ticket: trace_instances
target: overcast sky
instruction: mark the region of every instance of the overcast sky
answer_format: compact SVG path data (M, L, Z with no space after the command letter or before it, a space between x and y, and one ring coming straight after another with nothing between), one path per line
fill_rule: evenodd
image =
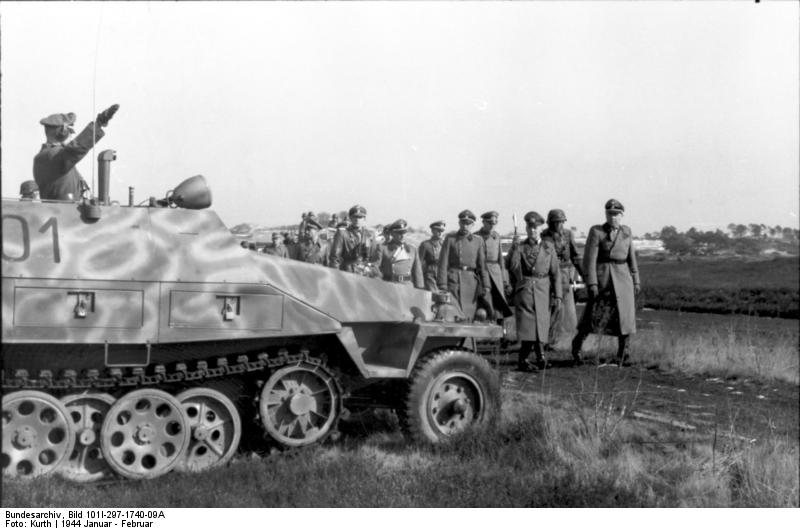
M2 196L16 196L20 182L31 177L32 158L45 138L38 119L55 112L76 112L80 128L111 103L122 106L97 150L115 148L118 158L112 167L111 197L127 204L127 186L135 186L138 200L163 195L186 177L203 173L213 190L215 208L229 227L245 221L269 225L297 222L303 210L336 211L363 203L371 225L404 217L415 227L442 218L453 228L459 210L499 210L502 230L511 230L511 214L562 208L579 232L603 220L603 202L614 196L626 206L626 222L638 235L668 225L709 229L737 222L799 227L798 2L555 2L509 3L46 3L0 3L2 91ZM93 171L91 154L78 167L91 186Z

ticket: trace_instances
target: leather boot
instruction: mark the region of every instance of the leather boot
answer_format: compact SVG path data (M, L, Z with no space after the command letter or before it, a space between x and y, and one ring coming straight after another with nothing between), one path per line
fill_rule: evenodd
M583 343L586 339L587 335L579 331L572 341L572 349L571 351L574 365L579 366L583 364L583 360L581 354L581 350Z
M531 367L527 360L530 353L533 348L533 341L522 341L518 356L518 360L517 369L519 371L527 372L531 371Z
M620 366L631 366L630 357L630 339L629 335L620 335L618 338L618 347L617 360Z
M534 341L533 346L535 357L535 365L537 369L543 370L549 366L543 354L542 350L542 346L540 341Z

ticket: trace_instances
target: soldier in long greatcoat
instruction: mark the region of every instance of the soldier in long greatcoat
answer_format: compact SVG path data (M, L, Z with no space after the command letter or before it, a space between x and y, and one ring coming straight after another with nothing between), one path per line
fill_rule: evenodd
M407 222L401 218L389 225L390 240L385 244L381 245L377 265L384 280L413 286L420 289L424 287L421 263L416 247L404 241L407 230Z
M502 321L503 318L511 316L512 312L505 294L508 289L506 277L505 262L502 252L500 235L493 228L497 225L499 214L495 211L490 211L481 215L483 227L475 233L484 239L486 253L485 258L487 271L490 279L490 292L487 297L491 304L489 308L490 318Z
M630 357L629 335L635 333L635 296L640 292L640 281L631 228L620 223L625 209L620 202L611 198L605 205L606 215L606 224L592 226L589 231L583 257L584 278L589 292L589 300L572 344L573 357L579 360L581 347L586 337L591 333L614 335L618 337L618 346L617 361L622 365L628 364Z
M307 219L304 226L304 236L302 241L298 244L294 259L308 263L317 264L325 266L329 266L329 242L319 239L319 233L322 227L316 219Z
M445 229L446 225L444 221L436 221L430 224L430 228L432 234L431 238L421 243L418 250L423 273L425 288L430 291L434 292L438 290L437 287L438 262L443 242L442 235Z
M336 233L331 251L329 266L335 268L368 276L374 275L375 271L374 265L377 258L377 247L374 233L366 227L366 208L356 204L347 212L351 222L347 228Z
M485 244L482 237L473 235L470 230L476 219L475 215L469 210L464 210L459 215L459 230L451 233L445 237L440 254L438 266L437 283L440 290L445 290L452 293L460 308L467 319L473 319L475 315L479 298L486 296L490 280L485 265Z
M532 211L527 213L524 218L528 236L526 240L520 243L515 243L509 253L509 275L514 285L514 297L517 331L521 345L518 361L518 369L524 371L536 368L545 369L546 363L541 346L548 341L551 305L560 305L562 297L562 288L557 255L551 241L541 240L539 232L545 220L537 213ZM528 364L527 358L532 350L536 356L535 365Z
M40 191L41 200L80 200L84 191L90 189L75 167L92 148L105 134L103 129L114 115L120 106L113 105L98 115L95 122L90 122L70 143L65 143L74 132L73 126L76 118L75 113L53 114L39 121L45 127L46 142L33 160L33 175Z
M542 232L542 239L551 241L558 257L563 296L562 304L551 313L551 320L549 336L549 345L544 346L546 350L557 343L561 337L569 335L571 337L577 327L577 317L575 301L572 287L573 275L573 269L583 278L581 257L577 249L572 231L564 227L566 220L565 212L560 209L553 209L548 213L547 222L548 228ZM576 359L576 364L580 361Z

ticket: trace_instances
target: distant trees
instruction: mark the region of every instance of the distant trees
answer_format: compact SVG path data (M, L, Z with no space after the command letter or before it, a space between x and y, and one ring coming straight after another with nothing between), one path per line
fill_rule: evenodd
M800 231L787 227L776 226L770 227L763 224L752 223L748 225L731 223L726 227L730 235L718 229L714 231L700 231L693 227L684 233L680 232L673 226L666 226L662 228L659 235L667 252L678 255L712 255L727 251L736 254L756 254L771 248L797 254Z

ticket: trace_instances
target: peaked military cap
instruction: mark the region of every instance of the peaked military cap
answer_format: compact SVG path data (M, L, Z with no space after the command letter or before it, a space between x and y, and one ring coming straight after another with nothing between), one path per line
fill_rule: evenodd
M499 217L499 213L495 211L489 211L487 212L482 214L481 217L483 220L489 219L492 217Z
M26 180L21 184L19 193L22 195L30 194L39 190L37 183L33 180Z
M399 219L390 225L390 232L400 232L404 233L407 232L407 222L403 219Z
M444 222L443 220L439 220L434 222L429 225L431 229L437 229L444 230L446 226L445 220Z
M349 209L348 214L349 217L366 217L367 212L366 208L360 205L355 205Z
M567 219L563 210L559 209L553 209L548 212L547 221L548 223L559 222L559 221L566 222Z
M624 212L624 206L620 202L615 199L611 199L606 202L605 206L605 210L609 212Z
M72 112L64 114L60 113L58 114L52 114L46 117L41 119L39 123L45 126L60 126L65 125L70 126L74 125L76 119L76 115Z
M474 222L476 221L476 217L474 213L469 210L462 210L464 211L460 212L458 216L459 220L463 220L468 219L472 221L470 222Z
M530 211L524 215L524 219L525 223L529 226L538 226L544 224L544 218L538 213L534 211Z
M305 224L305 228L314 228L318 230L322 228L321 224L317 221L316 217L311 218L311 217L306 220Z

